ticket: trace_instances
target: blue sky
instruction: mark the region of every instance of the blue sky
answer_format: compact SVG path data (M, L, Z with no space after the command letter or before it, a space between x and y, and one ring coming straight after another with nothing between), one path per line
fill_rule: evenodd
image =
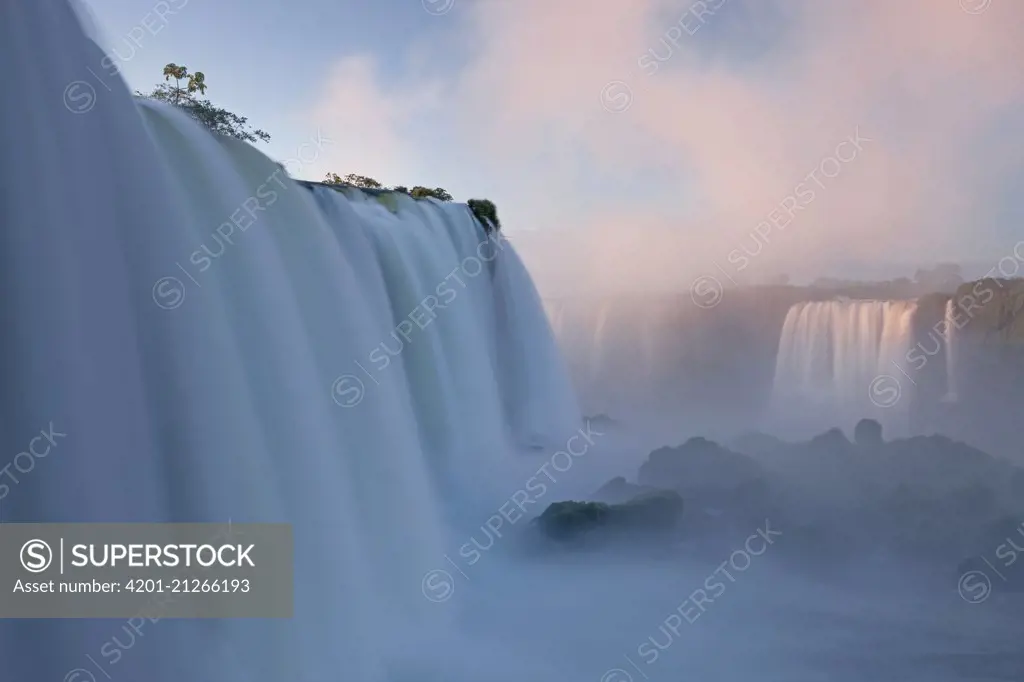
M495 200L507 225L534 254L537 267L572 278L587 277L653 286L669 271L690 275L721 266L737 245L760 239L763 246L745 277L865 273L951 259L992 263L1012 251L1018 236L1024 131L1024 6L998 0L833 0L636 0L626 3L578 0L314 0L275 3L258 0L163 0L176 10L163 21L153 15L160 0L87 0L131 88L147 91L160 81L163 64L173 61L206 72L210 98L273 135L262 151L282 161L320 134L332 142L295 174L317 180L327 171L369 174L388 184L444 186L458 198L487 197ZM811 172L855 131L872 140L787 226L756 236Z
M155 0L88 0L109 49L121 65L125 79L132 88L147 92L162 79L162 67L170 61L204 71L210 88L207 95L218 104L249 118L251 123L273 134L271 143L259 147L275 158L287 158L313 133L306 118L337 59L350 55L373 54L385 80L405 72L417 42L445 45L444 34L456 29L451 20L428 14L417 0L318 0L284 3L238 0L176 0L163 22L153 12ZM360 171L355 167L336 170L341 173Z

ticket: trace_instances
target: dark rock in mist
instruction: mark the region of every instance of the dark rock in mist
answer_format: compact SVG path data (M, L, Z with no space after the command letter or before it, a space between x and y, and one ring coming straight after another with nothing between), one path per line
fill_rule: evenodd
M639 469L638 480L643 485L673 490L686 500L688 511L683 523L685 533L695 537L735 532L761 522L774 509L764 468L752 458L725 448L713 441L700 437L694 437L677 447L664 447L652 452Z
M1024 517L1004 517L989 525L979 540L979 548L977 553L963 560L958 567L959 586L963 597L969 601L980 601L988 596L986 590L997 592L1024 592Z
M599 429L609 429L614 428L617 424L616 420L615 420L606 414L602 413L592 416L584 416L584 423L590 424L593 427Z
M1004 574L1000 578L985 564L996 590L1023 589L1024 569L1024 471L965 443L937 435L885 441L878 422L861 420L852 442L837 428L803 442L787 443L759 433L737 441L767 454L750 457L698 436L679 446L655 449L640 467L636 484L618 476L601 487L590 502L565 501L550 505L534 522L547 546L636 548L639 540L662 551L711 552L731 551L727 544L761 526L767 520L785 536L776 556L795 570L822 576L852 577L864 561L889 566L904 560L923 562L941 572L946 565L976 571L982 556Z
M833 454L844 455L851 454L853 450L851 443L841 429L837 428L832 428L827 431L812 438L809 444L809 449L814 450L822 454Z
M771 435L758 432L750 432L744 434L735 440L733 444L736 451L747 455L756 456L768 454L778 451L789 446L789 444L781 439Z
M629 483L624 477L620 476L610 480L591 496L591 501L602 502L608 504L622 504L642 495L655 492L659 489L653 487Z
M676 447L663 447L650 453L648 460L639 468L638 481L642 484L672 489L684 494L691 493L730 493L758 480L764 473L760 465L750 457L727 449L714 442L701 437L695 437Z
M684 502L679 495L670 491L658 491L644 494L622 504L609 504L597 502L564 501L551 504L533 523L545 537L556 542L579 545L586 540L598 544L614 539L642 539L654 536L661 536L674 530L683 514Z
M713 533L768 517L793 531L789 545L800 558L815 565L819 560L833 563L845 553L852 559L865 553L880 552L888 555L957 561L979 550L977 540L996 521L1019 513L1024 519L1024 471L965 443L937 435L884 441L881 426L873 420L861 420L856 429L853 443L838 429L832 429L805 442L791 444L761 436L741 440L766 454L751 457L732 451L704 438L693 438L677 448L661 448L652 452L639 471L638 480L644 484L670 488L682 494L690 510L684 525L686 532ZM701 515L714 508L714 518Z
M854 441L858 447L865 448L878 448L883 445L882 428L881 424L875 420L871 419L862 419L856 426L854 432Z

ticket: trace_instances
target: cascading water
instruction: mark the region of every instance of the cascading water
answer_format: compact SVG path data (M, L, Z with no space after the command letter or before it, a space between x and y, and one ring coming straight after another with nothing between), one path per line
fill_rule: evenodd
M2 621L0 629L5 679L61 680L77 668L116 679L321 682L330 679L387 680L393 641L445 626L445 617L420 594L421 577L449 545L442 518L517 443L559 447L558 439L578 426L579 414L533 284L508 242L487 235L465 206L396 198L395 212L357 191L348 197L326 187L308 191L248 144L215 137L175 108L134 100L118 76L93 84L105 55L85 35L68 0L0 4L0 56L6 64L5 91L21 93L0 103L0 279L0 321L8 332L2 363L0 434L7 452L17 452L47 423L67 435L59 457L50 457L3 498L3 522L291 522L295 541L295 617L289 621L159 621L148 639L112 663L100 650L122 627L114 621Z
M564 353L569 359L577 391L586 400L585 407L591 413L605 412L620 415L631 408L644 408L660 403L657 388L658 380L663 377L678 354L678 346L684 342L664 321L666 311L612 299L594 301L569 299L547 301L547 311Z
M510 250L506 257L496 261L495 282L495 296L500 332L498 336L499 355L509 359L501 373L506 407L520 443L538 449L551 442L563 440L572 433L565 431L565 425L579 420L579 411L566 370L545 314L540 297L518 255ZM548 397L548 402L526 399L539 392Z
M955 301L951 298L946 303L944 319L944 334L947 384L947 391L944 397L944 402L956 402L958 398L957 386L956 347L957 338L955 334L958 323L956 316L957 309Z
M790 307L781 332L769 413L773 424L816 431L835 426L850 430L862 417L876 418L891 431L904 430L913 378L906 376L906 356L913 342L912 325L917 303L908 301L830 301L801 303Z

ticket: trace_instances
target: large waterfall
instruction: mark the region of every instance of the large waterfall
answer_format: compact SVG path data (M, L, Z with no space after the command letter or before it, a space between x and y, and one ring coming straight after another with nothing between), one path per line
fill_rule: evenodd
M159 621L113 665L100 654L104 643L127 636L117 621L4 621L0 626L4 679L85 682L90 679L245 682L397 679L388 666L397 643L444 627L421 593L421 577L447 548L444 519L464 500L489 498L488 475L524 446L557 448L579 423L579 413L537 293L510 243L484 230L464 205L305 187L290 179L278 165L245 143L215 137L175 108L134 100L120 77L96 77L105 56L84 33L68 0L37 0L0 5L0 57L7 66L0 115L0 251L3 292L0 309L4 335L1 428L6 453L17 453L49 423L66 436L58 454L40 462L2 497L2 522L284 522L293 524L295 544L295 618L289 621Z
M917 303L909 301L846 301L796 303L787 313L781 334L772 393L770 411L773 423L819 431L828 425L851 429L860 418L876 418L891 430L905 431L911 389L914 383L906 358L913 342L912 324Z

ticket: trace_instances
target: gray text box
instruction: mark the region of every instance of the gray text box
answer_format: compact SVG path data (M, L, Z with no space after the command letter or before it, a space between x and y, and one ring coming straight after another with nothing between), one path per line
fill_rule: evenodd
M293 614L293 535L289 524L0 524L0 618L291 618Z

